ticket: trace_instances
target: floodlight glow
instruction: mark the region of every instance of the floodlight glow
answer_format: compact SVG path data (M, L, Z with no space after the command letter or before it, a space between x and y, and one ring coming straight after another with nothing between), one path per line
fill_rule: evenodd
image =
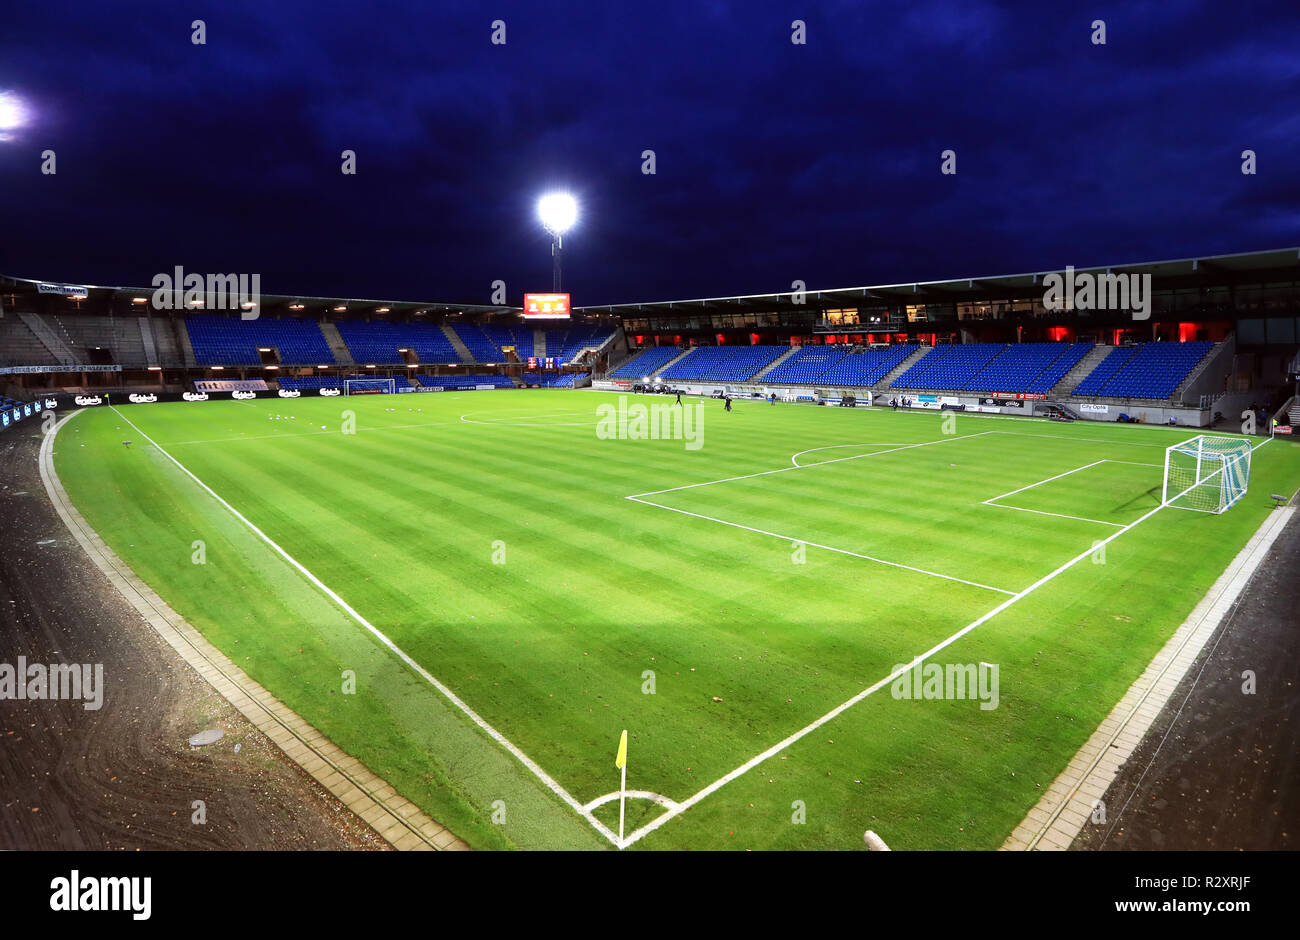
M553 234L562 235L575 224L577 216L577 204L573 197L566 193L553 193L544 196L539 200L537 208L539 218L546 229Z
M20 97L10 92L2 92L0 96L0 139L10 139L6 132L18 128L26 123L27 111Z

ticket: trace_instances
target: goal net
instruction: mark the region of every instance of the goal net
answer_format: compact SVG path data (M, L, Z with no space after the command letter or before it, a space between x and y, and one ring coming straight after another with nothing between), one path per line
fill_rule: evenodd
M370 377L354 378L344 379L344 395L369 394L383 393L388 394L396 393L396 382L393 378Z
M1236 438L1201 435L1166 448L1162 502L1165 506L1219 514L1230 507L1246 493L1249 481L1251 446L1248 441Z

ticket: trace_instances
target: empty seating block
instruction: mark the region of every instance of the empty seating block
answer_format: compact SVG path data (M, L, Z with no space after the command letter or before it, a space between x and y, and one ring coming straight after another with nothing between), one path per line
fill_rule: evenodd
M1025 343L1008 346L967 382L964 388L968 390L1011 393L1032 392L1044 392L1052 386L1091 348L1091 344L1041 343Z
M682 350L672 346L664 347L651 347L634 356L628 361L610 373L610 377L621 378L632 378L636 379L650 377L665 364L680 354Z
M495 363L504 361L505 355L500 349L483 331L479 326L472 324L455 324L452 329L469 350L475 361L483 363Z
M1169 398L1183 381L1213 348L1213 343L1204 341L1182 343L1160 342L1145 343L1135 348L1122 348L1112 351L1071 393L1076 396L1096 396L1161 400Z
M186 317L186 324L197 363L201 365L258 365L261 361L259 348L270 348L277 351L280 363L292 365L331 364L336 361L316 321L306 320L260 318L251 320L210 315Z
M938 346L896 379L892 387L902 389L962 390L996 356L1006 348L1003 344L963 344L957 345Z
M546 337L547 356L557 358L562 362L571 362L586 347L602 344L613 333L609 327L601 325L576 326L564 331L548 331Z
M878 383L918 348L914 345L904 345L900 344L883 349L867 349L849 352L821 376L817 381L821 385L841 387L869 387Z
M500 375L462 375L432 376L420 374L415 377L420 385L426 387L440 387L446 389L476 388L478 386L491 386L503 388L512 388L516 386L508 376Z
M775 384L812 384L846 356L846 350L830 346L806 346L801 348L764 377L764 382Z
M400 364L404 361L399 349L412 349L421 363L457 364L463 361L438 324L425 323L402 323L382 321L339 321L336 325L355 362L362 364Z

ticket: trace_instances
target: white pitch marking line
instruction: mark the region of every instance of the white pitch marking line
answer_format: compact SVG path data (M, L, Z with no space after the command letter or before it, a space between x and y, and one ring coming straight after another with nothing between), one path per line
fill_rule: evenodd
M668 809L676 809L679 804L667 797L651 791L639 790L629 790L624 794L629 798L649 800ZM600 806L618 799L622 794L617 790L588 802L583 808L590 811Z
M726 478L635 494L624 498L633 499L705 486L738 481L768 475L815 467L890 453L897 451L983 436L996 432L986 431L967 435L949 437L890 448L885 450L822 461L811 464L789 466Z
M796 467L800 466L797 462L797 458L805 454L824 450L845 448L850 447L892 447L900 445L879 443L856 442L836 445L830 445L808 449L792 455L791 462ZM867 456L865 455L855 455L858 456Z
M1099 549L1152 516L1165 506L1156 507L1110 536L1094 544L1037 581L984 614L971 623L819 718L761 753L681 802L676 810L672 809L626 837L623 846L630 845L692 807L709 795L809 734L934 655L985 623L1084 559L1090 557Z
M1034 488L1064 477L1098 465L1106 461L1099 460L1086 465L1081 466L1057 475L1019 488L984 501L984 504L990 505L1003 498L1011 496L1023 491Z
M1050 516L1122 528L1124 524L1117 523L1076 516L1020 507L999 504L986 501L985 504L995 508L1025 512Z
M632 844L692 807L714 792L817 729L903 674L1007 609L1095 552L1159 512L1165 505L1161 504L1115 533L1085 550L924 653L826 714L712 783L661 816L627 836L623 842L623 847ZM1274 439L1270 438L1252 447L1252 452Z
M114 406L110 406L115 413L178 468L333 601L356 622L373 635L418 675L432 685L494 740L508 751L553 792L576 811L613 844L618 845L618 837L588 811L561 785L547 774L528 756L493 727L382 632L372 625L344 600L289 554L259 528L213 490L132 422Z
M971 586L986 590L1009 595L1015 594L1011 591L920 568L818 543L805 539L786 535L660 504L634 496L628 496L624 498L649 506L679 513L703 520L721 524L772 537L789 542L801 544L877 563Z

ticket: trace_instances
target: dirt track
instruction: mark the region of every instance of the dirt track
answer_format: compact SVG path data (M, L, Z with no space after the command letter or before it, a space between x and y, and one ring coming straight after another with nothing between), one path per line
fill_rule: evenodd
M1300 518L1297 514L1279 536L1229 616L1225 619L1103 798L1108 814L1104 825L1087 825L1073 844L1072 849L1253 850L1295 849L1300 843ZM1249 670L1257 676L1255 694L1245 694L1243 673Z
M0 849L386 849L389 845L293 763L176 655L117 593L72 540L50 504L38 474L38 424L0 434L0 662L103 664L105 693L101 710L86 710L81 702L0 700ZM215 745L194 750L187 737L206 728L221 728L226 736ZM193 823L194 801L206 804L206 824Z

